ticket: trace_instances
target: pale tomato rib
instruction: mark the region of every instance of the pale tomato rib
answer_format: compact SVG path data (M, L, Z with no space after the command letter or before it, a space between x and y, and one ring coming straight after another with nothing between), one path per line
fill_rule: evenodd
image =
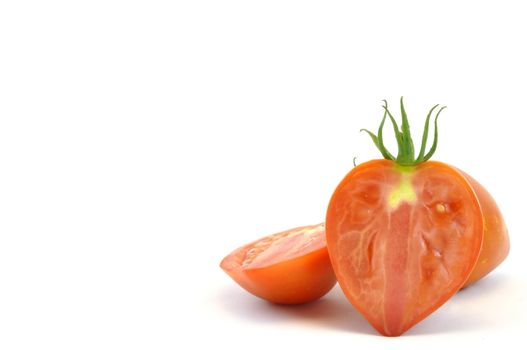
M410 282L408 261L409 253L408 245L410 240L400 238L410 232L410 216L414 208L407 203L401 203L397 209L390 213L390 219L387 230L385 232L385 238L387 242L387 249L386 253L384 274L385 284L384 297L385 301L384 310L384 329L386 333L402 333L401 325L404 325L404 315L409 299L410 292L409 287Z
M478 201L472 189L463 176L452 168L437 162L427 162L412 169L400 169L392 162L379 160L366 163L355 168L341 183L331 199L327 214L326 227L329 253L337 278L350 302L358 309L379 332L386 335L397 335L401 334L439 307L463 285L475 264L481 247L483 221Z

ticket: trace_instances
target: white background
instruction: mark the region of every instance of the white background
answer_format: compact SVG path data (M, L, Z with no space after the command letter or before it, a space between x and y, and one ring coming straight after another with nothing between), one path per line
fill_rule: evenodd
M525 10L521 1L362 1L235 1L17 1L0 2L0 349L181 349L210 348L259 349L348 347L353 348L494 347L521 343L527 326L526 230L525 139L527 63ZM219 261L231 250L258 237L292 227L321 222L332 190L352 166L353 156L360 162L379 157L367 135L358 133L360 128L376 129L382 115L381 100L387 98L393 107L404 94L414 134L419 139L425 113L436 103L449 105L440 119L440 140L435 159L457 165L483 183L499 203L509 228L512 243L510 256L492 275L454 297L446 305L400 338L379 337L343 297L338 287L317 303L295 308L275 307L247 294L218 269Z

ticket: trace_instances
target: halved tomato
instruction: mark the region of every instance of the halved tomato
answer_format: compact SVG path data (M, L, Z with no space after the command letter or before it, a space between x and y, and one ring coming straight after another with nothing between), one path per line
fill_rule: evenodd
M335 190L329 204L326 219L327 244L333 267L339 283L348 299L381 334L391 336L400 335L438 308L461 288L480 279L505 259L509 249L508 233L499 210L489 193L470 176L447 164L429 160L437 148L437 119L443 107L436 113L434 140L430 150L425 153L430 117L437 105L432 108L427 116L420 152L416 157L407 118L401 97L401 130L385 104L385 113L376 135L366 130L385 159L366 162L356 167L347 174ZM387 150L383 141L383 127L388 115L392 124L399 151L396 157Z
M431 161L412 167L401 167L388 160L375 160L357 166L345 178L336 190L329 204L326 221L328 248L339 283L350 301L381 334L388 335L399 335L434 311L461 288L473 270L480 253L483 237L483 217L478 200L469 183L459 171L442 163Z
M335 284L336 280L327 251L324 224L300 227L271 235L260 239L237 249L222 260L220 266L232 279L249 292L268 301L281 304L299 304L308 302L318 299L330 291Z

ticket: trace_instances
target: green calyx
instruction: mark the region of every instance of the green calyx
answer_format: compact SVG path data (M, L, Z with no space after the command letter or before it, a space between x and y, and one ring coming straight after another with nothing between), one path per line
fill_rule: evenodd
M411 136L410 129L406 112L404 108L403 97L401 97L400 102L402 121L400 129L388 108L386 100L383 100L384 115L379 127L377 135L370 131L365 129L360 130L367 132L385 159L393 160L398 164L402 166L414 166L430 159L435 152L437 147L438 137L438 132L437 121L440 113L446 106L441 107L437 112L435 116L434 127L434 137L432 145L428 152L425 155L426 146L428 139L430 119L434 111L439 105L433 106L428 114L425 122L419 154L415 157L414 143ZM398 153L396 158L385 147L383 139L383 129L387 116L391 120L398 147Z

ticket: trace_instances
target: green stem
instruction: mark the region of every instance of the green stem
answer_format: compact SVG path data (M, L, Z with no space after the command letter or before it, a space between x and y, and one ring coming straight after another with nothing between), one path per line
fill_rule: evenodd
M379 150L385 159L393 160L398 164L402 166L414 166L430 159L436 150L438 141L438 132L437 121L440 113L445 107L441 107L435 116L434 125L434 138L433 143L429 151L425 154L426 146L428 139L430 119L433 112L439 105L435 105L428 113L425 123L420 151L416 159L413 140L411 136L407 113L404 108L403 97L401 97L400 101L401 117L402 121L400 130L392 114L390 112L386 100L383 100L384 104L383 107L385 111L383 118L379 127L377 135L370 131L365 129L360 130L368 133L375 145ZM384 124L387 116L390 118L393 128L398 147L398 153L396 158L386 149L384 144L383 135Z

